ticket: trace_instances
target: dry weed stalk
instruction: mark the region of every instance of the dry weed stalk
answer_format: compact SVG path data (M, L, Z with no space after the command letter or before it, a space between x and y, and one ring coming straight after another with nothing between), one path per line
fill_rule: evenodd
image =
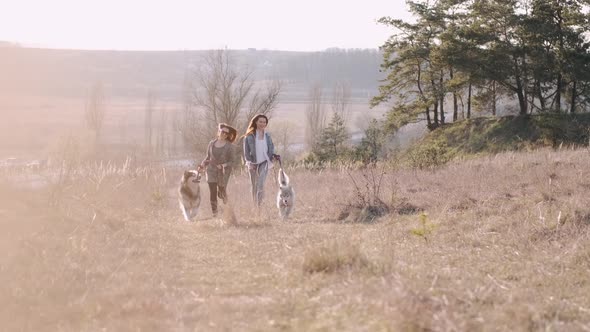
M59 204L62 199L62 195L66 185L72 178L79 166L80 156L79 147L76 141L72 135L67 135L62 141L59 147L57 159L59 163L59 168L55 182L51 185L52 187L51 192L49 196L50 204L55 206Z
M353 221L360 222L372 222L378 217L382 216L390 212L390 208L381 198L381 188L382 182L386 173L385 165L383 165L377 174L376 167L368 167L360 171L363 183L359 185L359 181L355 179L350 170L345 170L351 180L354 188L354 196L353 201L345 205L343 210L338 218L339 220L348 219L352 216Z

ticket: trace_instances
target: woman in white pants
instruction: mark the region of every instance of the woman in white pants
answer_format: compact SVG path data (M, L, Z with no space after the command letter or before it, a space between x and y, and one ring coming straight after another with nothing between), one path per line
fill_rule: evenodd
M264 197L264 186L268 170L273 167L272 160L276 157L274 153L274 145L270 135L266 130L268 123L268 117L262 114L257 114L251 120L244 136L244 156L249 172L251 184L251 191L253 200L256 205L260 206Z

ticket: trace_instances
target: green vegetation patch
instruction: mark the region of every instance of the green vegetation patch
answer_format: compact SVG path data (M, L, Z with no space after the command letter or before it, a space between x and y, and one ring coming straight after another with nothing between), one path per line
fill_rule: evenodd
M562 114L548 113L535 115L497 117L467 119L450 124L446 124L434 130L406 151L402 158L413 167L420 168L436 167L458 157L464 157L485 154L493 154L505 151L511 151L528 150L541 147L576 146L587 146L589 141L590 125L590 113L574 114Z

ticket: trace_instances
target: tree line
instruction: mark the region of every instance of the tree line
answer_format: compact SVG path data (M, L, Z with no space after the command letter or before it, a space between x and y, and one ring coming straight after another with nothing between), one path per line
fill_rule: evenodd
M376 89L379 81L382 77L379 67L382 56L378 49L346 49L332 48L321 52L314 52L277 54L269 58L270 67L265 71L260 71L264 75L276 75L277 78L287 82L315 83L320 82L327 86L333 86L342 82L348 82L351 88Z
M517 114L522 115L545 112L575 113L587 111L590 103L590 58L587 34L589 26L588 0L428 0L406 2L416 21L410 22L383 16L379 21L396 31L381 47L383 58L381 68L387 75L379 88L379 95L372 99L371 105L393 102L386 120L386 129L393 131L410 122L425 121L428 128L433 129L450 120L455 121L462 117L470 118L474 110L483 110L497 116L500 99L514 99L517 103ZM448 105L452 106L450 110L444 108Z

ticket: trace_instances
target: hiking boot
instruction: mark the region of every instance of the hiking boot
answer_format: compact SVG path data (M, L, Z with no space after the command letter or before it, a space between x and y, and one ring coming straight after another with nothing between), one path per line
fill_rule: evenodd
M217 217L218 211L218 203L216 199L211 201L211 208L212 214L214 218Z

